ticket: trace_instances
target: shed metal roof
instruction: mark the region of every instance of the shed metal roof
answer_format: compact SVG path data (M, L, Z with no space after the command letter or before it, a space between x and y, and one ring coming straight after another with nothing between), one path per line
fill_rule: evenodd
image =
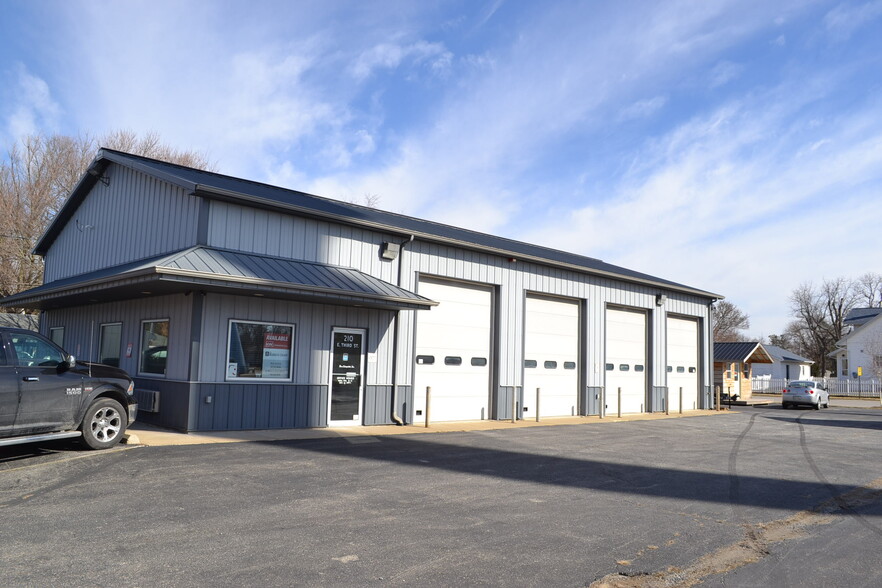
M341 223L365 227L389 233L443 243L598 275L668 289L711 299L723 299L720 295L607 263L593 258L372 208L321 197L302 192L159 161L108 149L102 149L90 168L35 247L34 254L44 255L98 178L112 161L179 186L199 196L263 208L282 210Z
M772 358L781 361L810 364L815 362L814 361L794 353L784 348L778 346L763 344L763 348L767 351Z
M714 354L713 358L715 362L722 361L761 363L774 363L771 357L760 342L714 342Z
M74 303L86 303L192 291L232 292L265 297L394 309L426 309L438 303L355 269L312 262L199 246L183 250L55 281L3 299L0 303L4 306L41 309L68 306Z

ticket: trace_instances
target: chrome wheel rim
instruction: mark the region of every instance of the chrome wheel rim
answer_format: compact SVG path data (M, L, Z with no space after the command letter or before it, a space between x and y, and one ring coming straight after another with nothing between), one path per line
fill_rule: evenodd
M102 407L93 414L90 425L92 436L97 440L101 442L108 442L113 440L119 434L122 424L121 416L117 411L110 407Z

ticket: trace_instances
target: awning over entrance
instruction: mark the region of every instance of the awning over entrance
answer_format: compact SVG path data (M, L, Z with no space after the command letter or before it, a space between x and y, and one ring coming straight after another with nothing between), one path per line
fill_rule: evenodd
M49 309L178 293L211 292L341 305L391 309L428 309L438 303L355 269L331 265L201 246L51 282L0 300L0 305L8 308Z

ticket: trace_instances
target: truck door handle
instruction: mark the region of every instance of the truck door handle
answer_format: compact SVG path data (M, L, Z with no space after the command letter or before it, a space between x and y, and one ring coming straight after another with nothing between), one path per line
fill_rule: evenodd
M23 378L23 381L30 382L37 382L39 381L39 377L32 376L28 376Z

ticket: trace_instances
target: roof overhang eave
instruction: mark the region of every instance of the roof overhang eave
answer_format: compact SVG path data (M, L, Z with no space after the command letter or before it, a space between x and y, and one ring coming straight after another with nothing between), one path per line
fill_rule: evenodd
M159 266L147 268L107 277L36 291L29 295L27 291L4 299L0 302L4 307L40 310L100 302L104 300L119 300L200 290L240 295L308 301L320 303L400 310L426 310L439 303L423 298L417 299L311 286L264 280L254 278L220 275L211 273L187 271ZM100 292L109 293L109 297L92 298ZM150 294L144 294L144 290L150 290ZM63 304L51 304L52 300ZM65 299L72 303L64 304Z

